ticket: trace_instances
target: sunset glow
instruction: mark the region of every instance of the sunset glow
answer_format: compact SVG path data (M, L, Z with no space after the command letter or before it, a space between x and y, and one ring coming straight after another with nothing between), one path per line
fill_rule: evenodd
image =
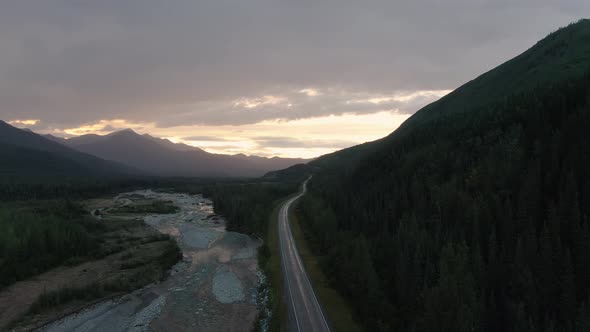
M139 123L120 119L104 120L77 127L51 130L46 132L58 136L68 137L89 134L105 135L115 131L130 128L141 134L149 134L157 137L166 138L176 143L182 143L201 148L209 152L224 154L233 154L242 153L250 155L312 158L344 148L383 137L398 127L410 115L384 111L365 115L346 114L287 121L283 120L268 120L253 124L239 125L204 125L178 126L163 128L158 127L153 123Z

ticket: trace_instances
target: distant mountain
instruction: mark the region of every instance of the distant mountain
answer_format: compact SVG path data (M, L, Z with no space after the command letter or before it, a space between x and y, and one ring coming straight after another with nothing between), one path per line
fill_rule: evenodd
M590 257L590 20L582 20L549 35L524 53L469 82L437 101L423 108L387 137L321 157L308 164L315 173L308 186L308 192L299 205L299 219L332 282L356 309L357 316L368 331L580 331L589 326Z
M50 140L58 143L65 144L66 139L61 137L58 137L50 134L46 134L44 135L40 135ZM29 130L27 129L22 129L25 130Z
M72 176L85 175L105 175L136 174L138 170L133 170L120 164L102 159L73 149L28 130L18 129L0 120L0 176L41 176L64 175Z
M167 139L157 138L159 137L154 137L148 134L145 134L142 136L157 143L169 149L171 149L177 151L196 151L203 152L205 151L199 148L181 143L174 143Z
M85 135L58 141L72 148L104 159L118 162L144 171L150 174L162 176L215 176L252 177L261 176L269 171L281 169L300 163L308 162L304 159L290 158L266 158L253 156L212 154L201 149L184 144L177 144L165 139L157 138L146 134L141 136L131 129L127 129L102 136L98 135Z

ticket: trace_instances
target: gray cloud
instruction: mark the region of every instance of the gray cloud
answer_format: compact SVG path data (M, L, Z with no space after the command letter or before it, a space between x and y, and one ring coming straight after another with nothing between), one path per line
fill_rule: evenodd
M331 88L324 90L320 90L320 95L310 96L295 90L273 91L271 94L280 100L275 103L265 103L249 108L242 105L237 106L228 101L199 103L189 106L181 106L170 111L175 116L163 118L157 122L159 127L167 127L185 124L214 124L218 125L229 124L233 125L250 124L269 119L276 119L291 120L346 113L357 114L368 114L386 110L407 114L411 114L428 103L439 98L435 95L419 95L411 97L407 97L408 92L400 92L407 98L398 100L389 100L378 103L371 103L369 99L383 97L383 95L363 92L355 92ZM255 98L249 102L257 102Z
M121 129L120 127L116 127L111 125L107 125L100 129L100 131L109 132L111 132L116 131Z
M260 0L244 1L132 0L128 1L0 0L0 40L2 52L0 59L0 119L41 119L44 126L55 127L119 118L140 122L154 122L161 126L184 124L244 124L269 119L292 119L344 113L369 113L384 109L394 109L410 114L430 99L424 97L407 102L363 103L345 104L352 94L394 94L400 91L451 89L519 53L550 32L577 19L579 14L590 12L590 2L583 0L525 0L516 2L505 0L474 1L470 0L368 1L280 1ZM255 98L265 95L286 95L292 105L264 105L249 109L231 106L238 98ZM293 92L306 87L333 92L311 98Z

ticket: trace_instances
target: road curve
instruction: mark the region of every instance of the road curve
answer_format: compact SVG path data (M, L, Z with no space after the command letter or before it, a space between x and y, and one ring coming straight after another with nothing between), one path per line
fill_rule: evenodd
M297 196L291 198L283 204L280 210L278 219L279 225L279 239L287 305L289 314L289 330L298 332L319 331L331 331L306 272L296 247L295 241L292 235L288 219L289 213L289 209L294 202L305 194L308 178L303 184L301 190Z

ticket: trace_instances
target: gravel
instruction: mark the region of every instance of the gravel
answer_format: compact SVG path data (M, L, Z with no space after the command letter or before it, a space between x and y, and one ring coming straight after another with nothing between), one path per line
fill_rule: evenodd
M226 232L223 218L206 218L213 214L212 203L200 195L190 195L174 193L158 193L151 190L144 190L120 195L115 200L115 204L141 197L173 201L180 209L179 213L162 215L146 215L143 220L155 228L174 237L182 250L184 259L173 267L169 277L160 284L138 290L116 300L106 301L47 326L46 331L105 331L109 332L128 331L217 331L221 330L244 331L251 331L258 313L256 297L259 281L257 274L256 251L261 242L246 235L233 232Z
M226 266L221 266L217 271L213 279L213 286L212 290L214 294L216 299L220 302L224 304L244 301L245 297L243 287L241 282L234 273L229 270Z
M181 229L183 243L190 248L205 249L209 248L212 243L220 237L222 233L215 230L210 229L192 225L184 225Z

